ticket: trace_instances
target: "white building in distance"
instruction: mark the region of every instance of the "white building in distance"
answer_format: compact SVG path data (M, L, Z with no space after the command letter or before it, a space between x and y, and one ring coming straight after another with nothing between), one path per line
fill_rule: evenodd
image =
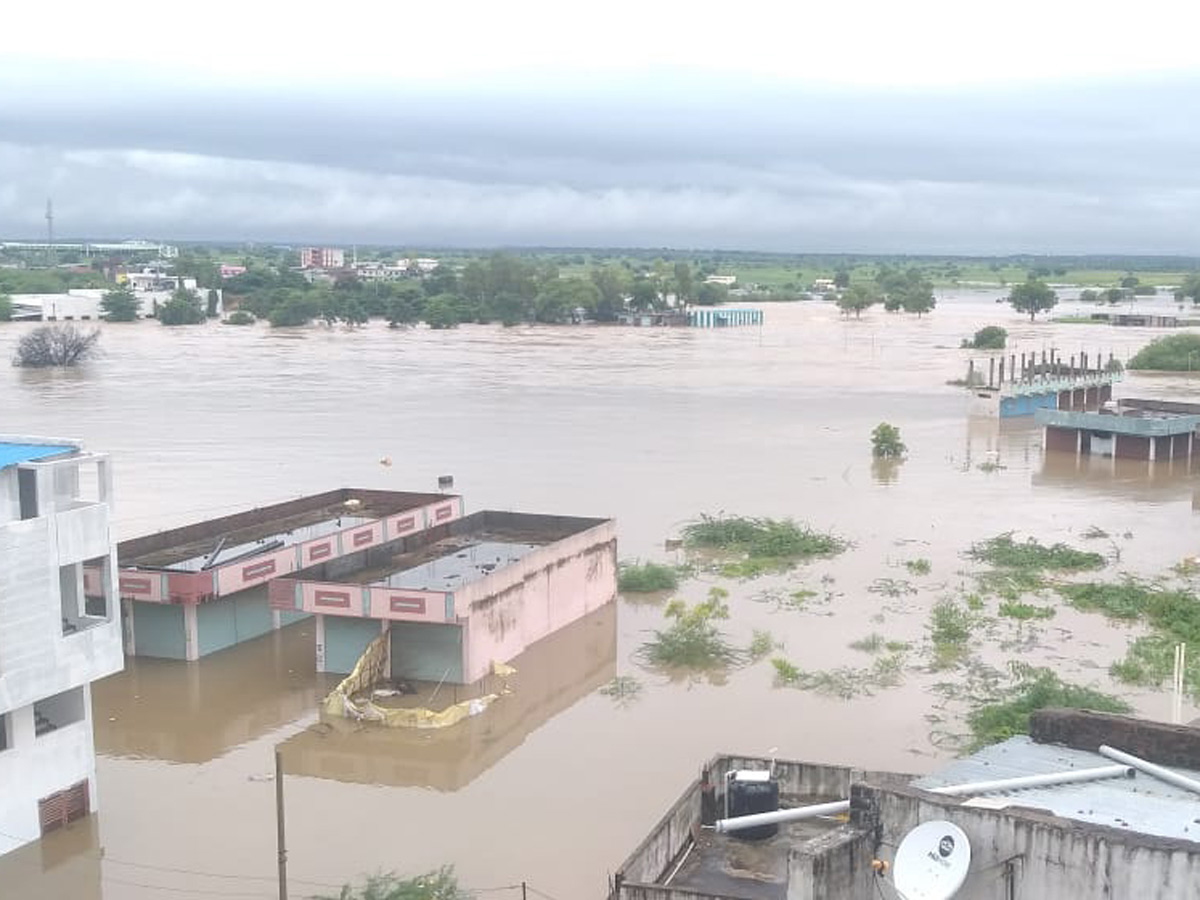
M300 267L304 269L314 268L325 269L339 269L345 267L345 255L344 250L337 248L322 248L307 247L299 249Z
M122 634L115 587L116 555L110 524L111 472L107 455L84 452L78 441L0 436L0 855L97 810L91 683L123 668Z

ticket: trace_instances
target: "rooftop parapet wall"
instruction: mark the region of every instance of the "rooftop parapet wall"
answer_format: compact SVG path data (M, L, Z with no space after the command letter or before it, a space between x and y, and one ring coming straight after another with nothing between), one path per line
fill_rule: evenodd
M614 880L610 900L724 900L720 894L698 892L682 885L666 886L661 884L685 851L701 821L701 797L705 780L712 785L720 785L729 771L740 769L766 769L773 765L780 784L781 797L793 806L814 797L847 796L853 782L869 777L890 785L896 778L908 778L887 773L869 773L849 767L721 754L713 758L702 769L701 778L692 782L631 855L622 863ZM798 863L808 873L825 871L827 861L824 856ZM805 895L828 900L850 895L818 894ZM793 860L789 858L789 869L793 868Z
M1101 745L1108 745L1161 765L1195 770L1200 769L1200 727L1170 724L1117 715L1070 709L1047 709L1035 712L1031 718L1030 736L1038 743L1058 744L1094 753Z
M462 497L451 495L361 490L344 488L123 542L117 547L121 566L119 584L122 599L156 603L195 604L254 587L305 568L362 551L457 520L463 513ZM334 518L339 512L356 520L350 525L304 540L197 571L170 568L172 564L211 552L223 538L229 538L235 545L319 524ZM347 501L359 501L357 506L346 508Z
M1149 896L1167 898L1193 897L1200 880L1200 844L1173 838L1149 836L1128 830L1064 819L1044 812L1014 806L999 810L966 806L957 799L907 788L883 787L865 783L854 785L851 791L851 826L874 836L873 846L864 844L858 865L850 873L870 871L873 856L893 864L895 850L911 828L930 820L948 820L959 827L969 836L972 850L971 870L959 896L980 900L1007 900L1012 896L1084 900ZM837 879L813 896L871 900L870 887L848 887L840 868L829 868L830 876Z
M1200 427L1200 415L1127 416L1056 409L1040 409L1035 411L1035 422L1040 425L1096 431L1143 437L1165 436L1190 433Z

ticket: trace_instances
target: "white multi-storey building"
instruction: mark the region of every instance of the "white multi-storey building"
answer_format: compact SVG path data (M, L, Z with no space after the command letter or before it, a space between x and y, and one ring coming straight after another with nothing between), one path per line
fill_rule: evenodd
M5 853L97 809L90 683L123 669L122 634L115 587L116 557L110 522L111 472L107 455L85 452L77 441L0 436L0 853Z

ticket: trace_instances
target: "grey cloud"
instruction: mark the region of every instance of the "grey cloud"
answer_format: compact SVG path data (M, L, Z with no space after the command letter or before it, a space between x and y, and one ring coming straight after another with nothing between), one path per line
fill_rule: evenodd
M1187 114L1198 82L1179 79L1005 91L867 92L663 76L653 80L578 84L499 84L468 91L370 87L321 92L230 92L135 78L119 70L81 94L60 71L35 94L13 91L14 72L0 66L0 234L37 234L45 195L53 193L61 227L79 234L434 244L633 244L803 250L950 252L1196 252L1200 237L1199 125Z

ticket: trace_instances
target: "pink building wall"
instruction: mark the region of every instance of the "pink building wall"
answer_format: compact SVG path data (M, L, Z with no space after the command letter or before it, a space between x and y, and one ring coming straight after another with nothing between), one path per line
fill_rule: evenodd
M412 534L459 519L463 514L463 498L454 496L399 513L370 523L357 525L322 537L202 572L166 572L125 568L119 569L119 591L121 598L143 602L195 604L264 584L309 566L366 549L396 538Z
M332 583L294 580L285 578L273 581L268 588L269 605L274 609L349 617L372 618L380 620L429 622L444 623L454 621L452 595L437 592L381 587L370 587L349 583Z
M533 643L611 601L616 596L616 522L608 521L575 535L533 551L514 564L467 585L454 594L455 614L465 624L463 670L465 683L472 683L487 674L493 662L508 662Z

